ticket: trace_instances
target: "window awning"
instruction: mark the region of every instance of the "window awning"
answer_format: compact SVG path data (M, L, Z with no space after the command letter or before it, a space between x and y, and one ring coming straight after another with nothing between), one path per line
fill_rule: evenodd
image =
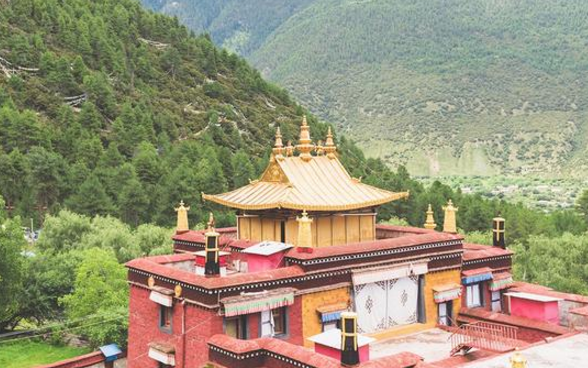
M481 282L493 279L492 271L489 267L480 268L461 272L463 276L462 279L462 284L467 285Z
M175 366L175 348L171 345L164 343L156 343L154 342L149 344L149 350L148 355L150 358L167 365Z
M347 311L348 307L347 303L337 303L339 304L334 304L322 306L317 308L317 312L321 315L321 322L324 323L340 320L342 312Z
M154 302L164 306L171 307L173 304L173 291L171 290L159 287L154 287L151 292L150 295L149 299Z
M358 285L407 277L411 275L419 275L427 273L428 269L428 261L419 261L421 262L406 263L395 265L377 270L354 270L352 273L353 284Z
M224 313L227 317L239 315L255 313L291 305L294 303L294 293L297 289L289 288L283 288L274 290L252 293L242 293L241 295L229 297L220 300L224 307Z
M435 303L442 303L451 300L457 299L461 297L462 290L461 285L455 284L448 284L437 287L433 287L434 295L434 299Z
M507 272L502 272L504 273L495 274L493 280L490 284L490 290L492 291L496 291L505 289L512 285L514 282L513 278L511 273Z

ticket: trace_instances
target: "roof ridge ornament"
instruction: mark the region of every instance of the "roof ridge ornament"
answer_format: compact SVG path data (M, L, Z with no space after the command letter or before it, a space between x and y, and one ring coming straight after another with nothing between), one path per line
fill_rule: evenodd
M430 203L426 212L426 220L424 226L425 229L434 230L436 227L437 226L434 219L434 213L432 209L432 205Z
M329 125L324 147L323 149L329 159L333 159L337 157L336 156L337 147L334 142L331 128Z
M179 207L173 209L177 212L177 221L176 234L179 234L184 233L189 231L188 214L189 209L190 211L190 206L185 206L183 200L181 200L179 206Z
M310 128L308 125L306 115L304 115L300 129L299 141L295 148L300 152L299 156L302 160L306 162L311 161L312 157L311 153L314 148L310 135Z
M286 157L292 157L294 153L294 146L292 145L292 141L289 140L285 148Z
M284 148L282 140L282 136L279 125L276 130L274 147L272 150L274 157L278 160L283 160L284 158L283 154L284 152Z
M451 199L449 199L447 205L442 208L445 212L443 228L443 232L455 234L457 233L456 218L456 213L458 210L457 206L455 208Z

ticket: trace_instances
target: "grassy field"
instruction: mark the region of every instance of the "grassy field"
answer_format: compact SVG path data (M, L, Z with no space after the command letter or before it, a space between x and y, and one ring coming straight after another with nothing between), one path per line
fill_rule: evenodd
M83 348L78 348L67 346L55 346L42 342L26 341L17 343L4 343L0 344L0 367L5 368L25 368L34 367L38 365L51 363L65 359L88 353L91 349Z

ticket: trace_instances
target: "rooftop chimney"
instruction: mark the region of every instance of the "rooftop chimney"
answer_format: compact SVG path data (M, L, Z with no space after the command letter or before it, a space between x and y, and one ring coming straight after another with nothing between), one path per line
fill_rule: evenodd
M443 228L443 232L455 234L457 233L456 218L456 213L458 210L458 208L454 206L450 198L447 205L442 208L445 212Z
M205 275L209 276L220 275L219 245L219 240L220 234L215 231L214 224L214 218L212 213L210 213L207 232L205 234L205 242L206 240L205 249L206 252L205 257Z
M504 249L506 248L505 241L505 219L501 217L497 217L493 219L493 246L495 246L500 247Z
M428 229L433 230L436 228L436 224L434 218L434 212L433 212L431 204L428 205L428 209L426 212L426 222L425 220L424 228Z
M183 200L182 200L179 207L174 209L177 213L177 221L176 234L181 234L186 232L189 231L188 216L188 212L190 209L190 207L185 207L184 204Z
M353 366L359 364L359 349L358 344L357 321L357 314L353 312L341 312L341 364L347 366Z

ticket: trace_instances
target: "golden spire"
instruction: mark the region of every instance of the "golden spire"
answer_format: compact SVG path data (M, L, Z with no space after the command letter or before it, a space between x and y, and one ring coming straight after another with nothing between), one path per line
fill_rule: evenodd
M447 205L442 208L445 212L443 228L443 232L452 233L457 233L456 218L456 213L458 210L458 208L454 206L450 198Z
M188 231L189 231L188 216L188 211L190 210L190 206L186 207L185 208L184 203L182 199L178 208L174 208L177 213L177 223L176 232L177 234L184 233Z
M274 149L273 147L272 151L276 159L280 160L283 159L283 154L284 150L283 146L282 137L280 129L280 127L278 127L276 131Z
M307 216L307 212L304 210L301 217L297 217L296 219L298 223L298 230L297 247L300 252L312 252L312 227L311 227L313 220Z
M300 154L299 156L302 160L307 162L311 160L312 158L311 152L314 148L310 137L310 128L307 123L306 115L303 116L302 124L300 129L300 133L298 145L296 145L296 149L298 150Z
M286 146L285 149L286 157L292 157L294 152L294 148L291 141L288 141Z
M434 218L434 212L433 212L431 204L429 204L426 213L426 220L424 226L424 228L428 229L433 230L436 228L436 224Z
M337 148L335 144L334 143L331 127L329 127L326 139L324 150L326 154L329 159L332 159L336 157L336 152Z
M317 156L322 156L324 155L324 151L323 142L322 140L319 140L315 148L315 149Z

